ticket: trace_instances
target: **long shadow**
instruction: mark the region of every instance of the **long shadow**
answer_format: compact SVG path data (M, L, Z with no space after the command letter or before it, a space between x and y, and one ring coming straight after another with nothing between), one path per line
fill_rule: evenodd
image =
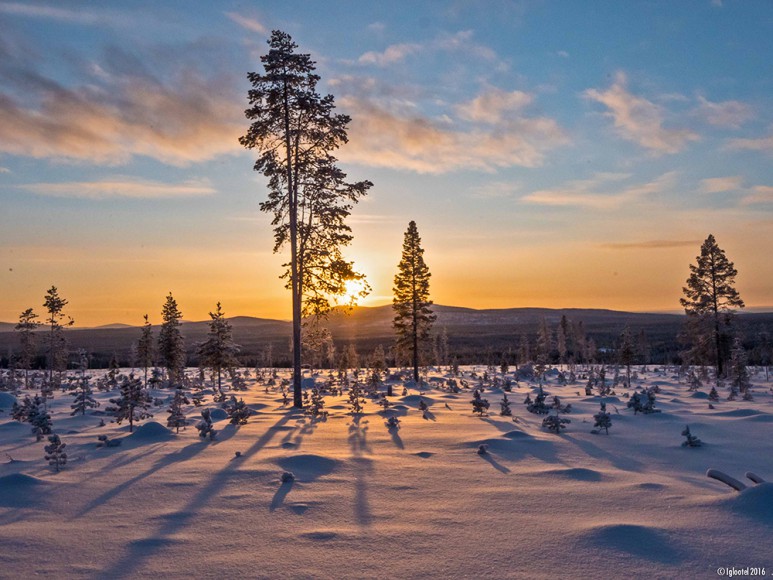
M294 484L294 481L290 480L282 483L275 494L268 510L272 512L282 506L287 495L288 495Z
M75 519L83 516L110 500L137 482L142 480L156 472L175 463L187 460L191 458L207 447L206 443L197 441L174 453L164 456L158 460L147 470L105 492L91 501L71 519Z
M488 417L482 417L483 421L490 424L495 427L499 430L505 432L513 431L515 423L512 421L495 420Z
M217 474L181 509L165 518L165 522L154 532L144 539L129 543L127 552L108 569L101 571L94 576L98 578L123 578L135 576L135 571L146 561L159 552L164 550L173 541L171 537L183 527L187 525L192 517L198 513L198 509L213 497L217 495L228 483L230 474L236 470L244 461L233 462L229 460ZM294 409L281 418L262 435L247 451L242 454L242 459L248 459L264 448L289 420L297 417L298 411Z
M502 473L506 474L511 472L511 470L494 459L490 452L486 452L488 453L480 454L480 457L488 462L496 469Z
M611 453L588 441L580 440L568 434L563 434L563 438L570 441L576 445L588 455L596 459L604 460L608 461L617 468L626 471L641 471L645 466L640 462L630 457L617 455ZM607 437L607 435L598 435L598 437Z
M372 460L363 456L367 453L371 453L367 443L367 420L363 422L364 426L360 425L361 417L355 414L349 427L349 441L355 473L355 495L354 506L355 518L360 526L370 526L373 520L368 499L368 491L367 478L373 471Z
M397 427L393 427L388 429L390 435L395 446L402 450L405 448L404 444L399 434Z

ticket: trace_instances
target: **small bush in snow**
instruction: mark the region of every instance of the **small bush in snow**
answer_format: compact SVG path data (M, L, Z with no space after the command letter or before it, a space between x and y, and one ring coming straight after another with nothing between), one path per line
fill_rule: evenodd
M684 430L680 433L687 438L682 444L683 447L699 447L702 445L701 440L697 437L691 434L690 430L688 425L686 425Z
M570 423L571 421L565 418L561 418L558 414L550 414L543 420L542 427L556 434L560 434L561 430L566 428L566 424Z
M604 429L606 434L608 434L608 428L612 426L611 415L606 410L606 403L601 401L600 406L600 412L594 415L594 428L593 433L597 433L600 432L600 429Z
M488 400L482 398L480 392L476 389L473 393L473 399L471 403L473 407L473 412L478 414L480 416L486 415L490 405Z
M61 468L67 463L67 455L65 451L66 444L61 442L60 437L54 433L48 436L49 444L44 448L45 454L44 459L59 472Z

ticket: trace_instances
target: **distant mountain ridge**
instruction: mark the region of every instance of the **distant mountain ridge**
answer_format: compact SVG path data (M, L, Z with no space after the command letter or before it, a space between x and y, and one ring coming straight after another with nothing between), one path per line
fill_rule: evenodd
M636 334L645 333L654 356L669 360L682 348L677 339L685 318L683 314L657 313L636 313L603 309L581 309L577 308L555 309L530 307L495 309L477 309L434 304L433 309L437 316L436 330L446 329L453 352L463 360L480 359L481 353L516 351L522 332L534 338L542 319L554 332L563 315L574 323L582 322L585 333L592 337L600 348L614 349L623 330L627 326ZM361 353L369 353L379 344L389 348L394 342L392 305L357 307L347 314L342 308L335 309L324 324L330 331L339 349L353 342ZM277 364L283 364L289 356L291 321L242 316L230 318L235 342L241 346L241 358L247 364L255 364L270 345ZM71 353L82 347L91 353L95 365L100 365L115 353L127 364L140 333L140 327L123 324L109 324L94 328L70 328L66 332ZM745 313L737 318L739 328L747 340L753 340L763 331L773 334L773 313ZM196 346L204 341L209 328L209 320L182 322L181 331L185 338L190 364L196 364ZM0 323L0 357L17 350L19 343L14 323ZM153 325L153 332L157 336L159 325Z

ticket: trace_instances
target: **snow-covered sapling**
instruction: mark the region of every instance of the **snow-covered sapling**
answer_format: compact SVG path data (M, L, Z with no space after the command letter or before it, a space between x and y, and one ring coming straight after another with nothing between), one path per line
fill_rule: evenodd
M482 398L479 390L475 389L473 392L473 399L471 403L473 407L473 412L478 414L478 416L482 416L487 413L490 405L487 399Z
M98 442L97 447L117 447L121 445L122 439L111 439L106 435L98 435Z
M683 447L699 447L702 445L701 440L697 437L691 434L689 427L689 425L686 425L684 430L681 433L682 436L686 437L686 440L682 444Z
M213 427L211 416L211 409L203 409L201 412L202 419L196 424L196 428L199 432L199 436L203 438L209 437L210 441L215 438L217 431Z
M182 388L177 388L168 410L169 416L167 422L167 427L175 429L178 434L180 427L185 427L188 423L183 410L183 405L191 404L186 396Z
M284 483L282 484L291 483L295 481L295 477L293 473L291 472L283 472L281 478L281 482Z
M72 410L71 415L73 416L77 414L85 415L87 409L99 407L99 403L93 397L93 391L89 383L89 377L84 373L75 380L73 395L74 399L71 405Z
M503 395L503 399L500 403L500 416L512 416L512 411L510 407L510 403L505 392Z
M601 401L600 406L600 412L594 415L594 428L593 433L597 433L600 432L600 429L604 429L606 434L608 434L608 428L612 426L611 415L606 410L606 403Z
M143 382L139 378L135 378L133 374L122 378L120 388L120 396L115 399L109 399L114 406L105 409L115 416L115 421L119 424L124 420L128 420L131 433L135 421L139 421L153 416L148 410L152 402L152 398L143 386Z
M305 413L313 418L324 417L328 416L328 412L323 410L325 403L319 388L315 386L311 388L310 395L308 391L304 393L305 406Z
M362 414L364 406L366 403L362 390L358 382L355 381L352 385L349 391L348 400L351 415L357 415Z
M398 430L400 421L398 417L392 416L393 417L389 417L386 423L388 430Z
M488 449L489 445L487 444L480 444L478 448L477 453L480 455L485 455L488 453Z
M238 400L232 395L230 399L226 404L225 409L232 425L243 425L247 423L248 419L251 414L251 410L246 405L243 399Z
M534 402L527 404L527 410L532 413L537 414L547 414L550 412L550 408L545 404L545 400L548 394L540 386L535 398Z
M41 441L43 437L52 433L53 426L51 416L47 411L45 407L44 400L37 396L33 399L31 407L29 407L27 420L31 425L31 431L36 436L36 440Z
M44 447L45 454L44 459L59 472L61 468L67 463L67 454L65 451L66 444L61 442L59 435L55 434L52 434L48 436L49 445Z
M557 413L550 413L543 421L542 427L556 434L560 434L561 430L566 428L566 424L570 423L571 421L565 418L561 418Z
M717 390L715 386L712 386L708 396L708 400L714 402L718 402L719 400L719 396Z

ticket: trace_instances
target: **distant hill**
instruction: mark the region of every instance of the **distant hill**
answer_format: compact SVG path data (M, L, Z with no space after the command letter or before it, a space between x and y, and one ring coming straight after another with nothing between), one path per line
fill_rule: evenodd
M556 309L534 308L481 309L436 305L432 307L437 315L436 329L446 328L452 352L463 361L480 361L485 353L498 353L517 350L521 332L525 332L533 339L543 318L553 330L564 316L575 323L582 322L585 330L601 348L613 349L626 325L635 333L645 332L655 361L672 360L680 348L676 339L684 320L684 315L659 313L636 313L597 309ZM392 327L393 313L391 305L375 307L357 307L346 313L341 309L333 310L326 324L339 348L353 342L361 353L371 352L378 343L388 348L395 341ZM270 343L277 364L289 363L289 342L292 324L288 321L239 316L230 319L235 341L241 345L241 359L247 364L253 365ZM122 324L112 324L94 328L73 328L66 331L71 351L83 348L92 353L93 366L105 365L114 352L127 365L131 359L131 349L139 337L140 327ZM763 330L773 335L773 313L742 313L737 318L737 324L750 347ZM196 364L196 346L204 340L209 327L206 321L183 322L181 329L186 341L190 364ZM0 323L0 356L18 348L18 339L11 323Z

